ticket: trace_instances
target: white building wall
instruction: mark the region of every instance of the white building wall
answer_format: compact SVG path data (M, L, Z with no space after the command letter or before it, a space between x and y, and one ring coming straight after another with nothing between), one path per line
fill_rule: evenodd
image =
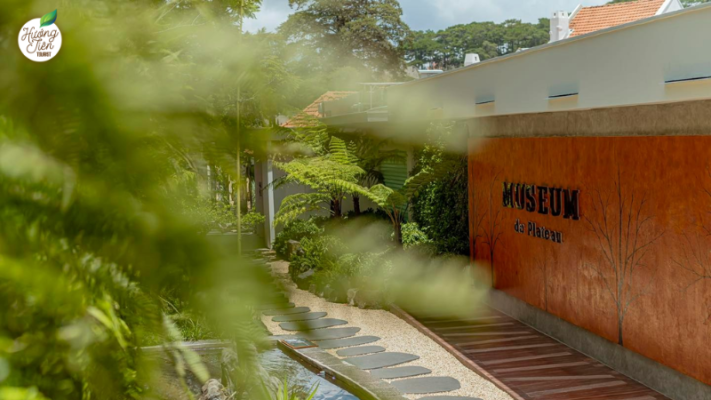
M626 106L711 98L711 84L705 81L687 85L667 85L665 81L711 75L711 4L684 10L538 47L522 52L497 58L437 76L392 87L388 93L390 121L410 122L425 121L436 112L437 117L445 119L464 119L495 115L503 115ZM550 101L549 96L571 88L577 90L579 95L566 101ZM476 98L492 97L495 102L484 107L476 105Z

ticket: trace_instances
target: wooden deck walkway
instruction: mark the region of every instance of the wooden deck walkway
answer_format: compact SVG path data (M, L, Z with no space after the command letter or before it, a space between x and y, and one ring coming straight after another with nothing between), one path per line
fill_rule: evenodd
M524 399L541 400L661 400L668 398L580 353L524 324L489 307L478 309L471 318L457 319L415 313L414 318L446 343Z

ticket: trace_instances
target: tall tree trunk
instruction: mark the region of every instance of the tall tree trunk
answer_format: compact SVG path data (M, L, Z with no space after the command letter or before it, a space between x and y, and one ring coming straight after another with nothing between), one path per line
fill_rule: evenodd
M393 225L396 243L400 245L402 245L402 226L401 222L399 218L397 218L393 220Z
M341 218L342 216L341 203L340 199L334 199L333 201L332 199L332 204L333 218Z
M360 200L359 196L355 195L353 195L353 204L354 212L355 216L360 216L361 212L360 207Z

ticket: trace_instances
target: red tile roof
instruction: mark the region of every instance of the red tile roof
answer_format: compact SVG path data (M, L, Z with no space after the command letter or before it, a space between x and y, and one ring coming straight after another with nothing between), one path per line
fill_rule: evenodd
M628 2L611 4L600 6L583 8L578 12L570 23L570 28L572 31L569 37L574 37L646 18L654 16L662 6L665 0L640 0Z
M295 115L281 126L288 128L293 128L313 126L316 119L322 117L319 113L319 104L326 101L331 101L340 99L357 92L350 91L329 91L322 95L302 111Z

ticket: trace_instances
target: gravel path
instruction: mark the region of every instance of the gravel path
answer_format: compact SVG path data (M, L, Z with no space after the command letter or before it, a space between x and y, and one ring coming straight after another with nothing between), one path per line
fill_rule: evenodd
M385 347L386 351L416 354L421 359L402 365L415 365L429 368L433 372L427 376L450 376L460 381L461 389L443 394L449 396L467 396L478 397L484 400L498 400L511 399L510 396L463 365L444 349L401 319L387 311L381 310L365 310L342 304L331 303L308 292L297 288L288 278L288 263L283 261L272 262L272 269L277 276L284 281L289 293L290 301L299 306L310 307L312 312L328 312L327 318L336 318L345 320L349 323L338 327L358 327L363 328L357 336L370 335L379 336L381 340L370 344ZM263 316L262 320L272 334L278 335L294 333L282 330L277 322L272 322L272 317ZM429 395L406 395L406 397L414 400ZM338 357L335 349L327 351Z

